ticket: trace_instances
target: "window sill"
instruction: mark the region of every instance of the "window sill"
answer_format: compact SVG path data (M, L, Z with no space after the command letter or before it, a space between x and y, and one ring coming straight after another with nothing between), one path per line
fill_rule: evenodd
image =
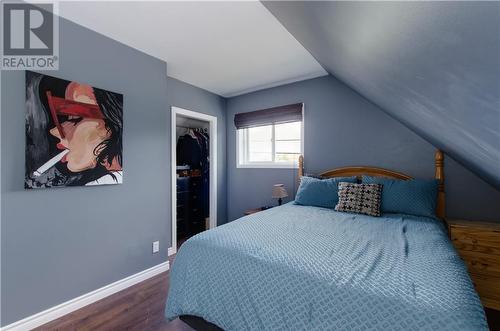
M261 163L256 163L254 164L237 164L237 168L260 168L279 169L298 169L298 164L279 164L273 163L269 164Z

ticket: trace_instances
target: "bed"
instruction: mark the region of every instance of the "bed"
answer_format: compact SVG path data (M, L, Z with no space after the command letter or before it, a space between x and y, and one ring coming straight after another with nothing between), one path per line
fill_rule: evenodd
M170 276L170 287L165 315L170 320L178 317L212 323L195 325L202 330L206 325L227 330L488 330L484 312L465 267L449 241L445 228L439 219L399 214L384 214L381 218L338 212L325 208L288 204L248 216L199 234L185 242L176 257ZM368 174L409 180L408 175L372 167L349 167L324 172L325 177ZM441 180L437 214L442 217L444 198L442 155L436 154L436 178ZM298 173L303 175L303 161Z

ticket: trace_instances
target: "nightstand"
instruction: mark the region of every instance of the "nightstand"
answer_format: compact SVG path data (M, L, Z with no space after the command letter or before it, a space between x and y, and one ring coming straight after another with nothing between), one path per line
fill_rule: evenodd
M261 207L253 209L246 210L244 213L244 215L249 215L257 213L261 211L266 210L272 208L272 206L269 206L265 207Z
M472 221L453 219L446 219L451 240L459 254L466 264L471 278L484 306L496 310L500 310L500 223L490 222Z
M260 208L250 209L245 211L244 214L245 215L250 215L261 211L264 210L261 206Z

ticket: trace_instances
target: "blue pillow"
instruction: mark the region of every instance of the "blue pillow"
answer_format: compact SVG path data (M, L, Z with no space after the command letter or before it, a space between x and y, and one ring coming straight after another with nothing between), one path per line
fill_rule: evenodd
M338 182L345 182L356 183L356 177L340 177L324 179L321 179L304 176L301 179L300 185L295 198L295 204L310 206L315 206L329 208L334 208L338 202Z
M381 211L385 213L398 213L429 217L435 217L436 207L437 202L438 184L437 180L424 180L420 179L404 180L391 179L380 177L363 176L362 182L370 184L383 184L381 208Z

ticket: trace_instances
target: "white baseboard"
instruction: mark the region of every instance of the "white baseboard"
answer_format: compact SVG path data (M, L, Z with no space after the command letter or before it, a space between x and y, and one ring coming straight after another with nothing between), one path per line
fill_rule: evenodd
M103 287L53 307L46 310L5 326L0 329L1 331L24 330L30 330L54 320L72 312L127 288L157 275L169 270L169 262L167 261L157 265Z
M173 247L169 247L168 250L168 256L170 256L176 254L176 249Z

